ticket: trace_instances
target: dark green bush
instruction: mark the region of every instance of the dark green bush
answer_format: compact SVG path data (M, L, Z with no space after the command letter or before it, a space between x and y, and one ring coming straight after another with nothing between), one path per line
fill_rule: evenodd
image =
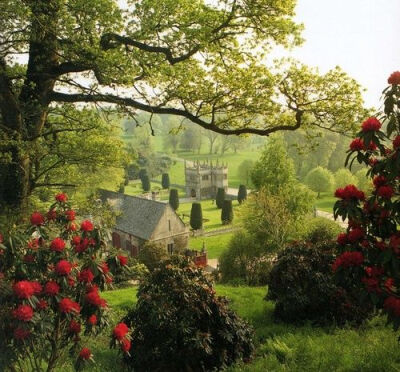
M150 191L151 187L150 180L148 175L143 175L142 180L141 178L142 186L143 191L147 192Z
M312 243L319 243L319 242L336 240L337 235L343 230L337 222L321 217L317 217L311 219L307 221L304 228L304 232L302 237L303 239Z
M190 225L192 229L197 230L201 229L203 225L202 208L201 204L194 202L196 203L192 203L192 205L190 217Z
M183 258L175 257L152 272L150 276L140 285L137 296L139 301L123 320L128 326L132 327L132 345L129 356L124 359L131 370L137 372L212 371L219 370L241 360L247 361L250 357L253 350L253 330L228 307L228 301L224 298L216 295L210 280L201 269L196 268Z
M223 203L225 199L225 190L222 188L218 188L216 198L216 205L218 209L221 209L223 205Z
M276 261L269 275L268 284L269 288L267 298L276 301L276 305L274 313L276 318L288 322L300 322L308 320L320 324L335 323L341 325L346 323L359 324L369 316L371 308L362 303L358 293L339 287L335 284L331 266L335 256L336 243L328 242L316 244L301 242L296 242L279 253Z
M168 189L170 186L170 181L169 174L167 173L163 173L162 176L162 188L164 189Z
M179 199L178 190L176 189L170 189L169 198L169 203L174 210L176 211L179 207Z
M245 185L240 185L239 188L238 192L238 196L237 196L239 204L240 204L245 200L247 199L247 189Z
M223 224L228 224L232 223L233 219L233 213L232 200L224 200L223 202L221 214L221 220Z

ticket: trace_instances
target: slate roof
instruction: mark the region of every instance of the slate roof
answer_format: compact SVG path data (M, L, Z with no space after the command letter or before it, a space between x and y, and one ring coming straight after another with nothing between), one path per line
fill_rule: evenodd
M101 189L99 191L100 197L103 202L108 202L117 211L121 213L117 218L115 229L146 240L149 240L165 211L168 207L168 203L167 203L141 198Z

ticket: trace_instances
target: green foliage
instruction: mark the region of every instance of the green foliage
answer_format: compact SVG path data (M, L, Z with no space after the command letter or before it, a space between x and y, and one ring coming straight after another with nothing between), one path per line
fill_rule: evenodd
M230 283L239 282L245 283L251 285L265 285L267 281L267 277L271 266L271 261L268 252L268 248L264 247L249 234L240 230L239 232L235 233L229 242L228 247L221 255L219 259L219 269L221 276L221 281Z
M333 186L334 182L333 176L330 171L326 169L319 166L313 169L309 172L305 178L305 184L313 191L317 192L319 198L321 192L326 192L331 191Z
M351 184L356 185L358 180L357 179L350 171L350 170L344 168L340 168L342 169L337 170L334 175L335 181L335 187L336 189L341 188L349 184Z
M247 189L245 185L240 185L238 190L238 194L237 199L240 205L244 200L248 199L247 198Z
M222 224L226 225L227 224L231 224L233 220L233 213L232 200L224 200L223 203L221 213L221 218Z
M343 230L337 222L321 217L315 217L317 218L307 219L304 223L304 232L302 233L302 237L305 241L310 242L314 244L335 240L338 234Z
M245 183L245 185L249 186L251 179L251 175L252 169L254 165L254 161L250 159L247 159L242 161L238 167L237 173L239 178L241 182Z
M274 313L276 318L288 322L300 322L308 320L322 324L334 323L343 325L348 322L360 324L370 315L371 309L360 302L359 293L353 293L337 286L334 281L332 265L335 255L336 244L327 242L316 244L298 242L286 248L278 254L277 260L272 269L268 281L268 291L267 298L276 301L276 305Z
M373 189L373 185L370 178L366 175L368 170L366 168L362 168L355 173L355 177L357 178L357 187L362 190L367 194L371 193L372 189Z
M295 174L293 162L288 156L282 138L275 136L269 139L263 151L259 160L255 164L251 172L251 177L253 185L258 189L267 186L272 193L277 193L282 186L285 186L295 182Z
M169 189L170 185L170 183L169 174L167 173L163 173L162 176L162 182L161 180L162 188L165 189Z
M153 271L156 268L163 264L163 262L168 258L168 254L165 247L159 244L155 243L148 242L142 246L137 257L139 262L145 265L149 271Z
M190 226L191 226L193 230L197 230L202 229L203 225L202 207L200 203L193 203L191 208L190 219Z
M144 175L143 175L141 179L142 187L143 191L148 192L150 191L151 187L149 176L146 174Z
M170 205L175 211L178 210L179 206L179 197L178 190L176 189L170 189L169 198L169 203Z
M137 306L130 311L124 319L127 324L133 326L131 356L125 358L125 362L136 371L184 371L189 370L204 371L217 370L230 365L236 361L249 359L253 350L252 331L248 325L229 309L227 299L216 296L211 282L201 270L189 265L187 261L176 258L157 269L139 286Z
M223 203L225 199L225 190L222 188L218 188L216 196L216 205L218 209L222 209Z

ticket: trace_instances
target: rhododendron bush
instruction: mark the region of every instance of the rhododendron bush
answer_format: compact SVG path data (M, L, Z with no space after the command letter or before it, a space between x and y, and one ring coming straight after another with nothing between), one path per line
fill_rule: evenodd
M354 161L364 164L369 168L368 173L374 186L371 195L367 197L363 192L352 185L336 190L335 195L339 200L335 203L334 210L335 217L348 218L348 226L347 233L339 234L337 241L343 253L335 259L333 266L339 280L352 278L354 285L360 288L368 299L379 308L383 308L396 329L400 327L400 202L399 198L400 190L400 72L394 72L388 79L389 86L383 91L384 105L384 110L375 117L368 118L362 123L360 131L350 145L349 152L346 163L351 166Z
M70 205L66 194L57 194L55 202L46 214L35 212L31 215L27 226L18 226L9 231L2 231L0 242L0 365L7 366L12 370L53 370L61 358L69 353L77 370L81 369L87 361L92 360L92 353L85 343L88 338L97 334L108 325L109 308L105 300L101 297L100 292L112 284L113 270L121 270L126 263L126 256L111 257L107 253L107 239L106 232L98 229L94 223L88 219L78 222L75 212ZM119 344L122 351L127 350L128 337L117 341L113 336L113 344Z

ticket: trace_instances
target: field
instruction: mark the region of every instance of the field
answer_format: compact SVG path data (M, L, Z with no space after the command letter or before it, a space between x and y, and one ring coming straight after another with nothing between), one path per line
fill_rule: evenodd
M330 193L321 193L321 197L320 199L316 199L316 203L315 204L317 209L321 210L326 212L333 213L333 207L334 203L338 200L334 197L332 192Z
M273 313L274 304L270 301L264 301L266 287L235 287L216 285L217 294L226 296L230 299L232 308L254 326L255 330L257 347L254 359L248 365L237 365L228 369L229 372L299 371L364 371L369 372L400 371L400 355L398 350L397 335L388 327L384 327L385 320L382 316L375 318L359 329L319 328L308 325L296 326L273 322ZM117 351L108 349L110 328L86 344L94 352L97 365L89 367L91 371L123 370ZM114 323L121 319L126 310L136 303L136 293L137 289L133 287L106 292L104 296L115 312ZM71 368L66 365L58 369L58 371L72 372Z
M223 251L227 249L228 244L234 233L227 233L227 234L205 237L191 237L189 243L190 249L201 250L203 246L204 241L208 258L211 259L219 258Z
M221 209L217 209L215 203L211 200L205 200L201 201L203 218L209 220L203 223L203 228L206 230L210 230L237 225L240 219L238 215L239 205L237 201L233 201L234 219L232 225L227 226L222 224L221 219ZM184 222L189 224L190 218L190 214L192 203L181 203L177 211L177 212Z

